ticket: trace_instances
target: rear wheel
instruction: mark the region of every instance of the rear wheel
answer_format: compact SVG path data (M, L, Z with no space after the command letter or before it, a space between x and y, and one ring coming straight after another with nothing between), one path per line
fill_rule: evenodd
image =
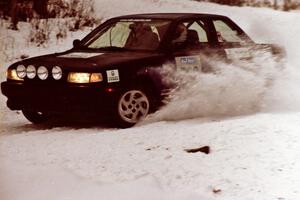
M144 91L146 90L138 89L131 89L122 93L119 98L117 107L117 111L118 125L121 127L126 128L134 126L137 123L143 119L149 114L152 101L151 102L150 96Z
M42 112L33 111L23 110L22 111L22 112L26 119L33 123L34 124L39 124L45 122L49 119L49 116Z

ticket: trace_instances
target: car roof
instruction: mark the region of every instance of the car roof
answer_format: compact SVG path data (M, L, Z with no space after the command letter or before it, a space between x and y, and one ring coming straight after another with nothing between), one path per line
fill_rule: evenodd
M199 13L147 13L143 14L138 14L126 15L117 17L115 18L122 19L129 19L127 18L134 19L141 19L139 18L148 19L166 19L177 20L189 18L199 18L197 17L204 18L213 18L218 17L218 18L222 17L223 18L227 18L227 17L220 15L213 14Z

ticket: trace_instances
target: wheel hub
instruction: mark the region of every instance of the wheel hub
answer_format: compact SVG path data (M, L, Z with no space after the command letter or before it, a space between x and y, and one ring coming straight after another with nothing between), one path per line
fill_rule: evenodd
M145 118L149 111L149 101L147 97L142 91L136 90L131 90L127 92L121 97L121 98L119 102L118 110L121 118L125 121L131 123L136 123L142 119Z

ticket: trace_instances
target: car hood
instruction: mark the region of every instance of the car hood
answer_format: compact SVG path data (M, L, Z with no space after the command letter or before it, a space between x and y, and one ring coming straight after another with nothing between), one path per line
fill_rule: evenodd
M115 52L102 52L80 51L68 51L63 53L59 53L35 57L24 60L22 63L26 65L31 64L38 66L42 65L45 66L59 66L65 69L70 70L78 70L82 71L89 70L97 70L100 68L108 68L112 66L114 67L122 65L128 65L142 63L150 64L159 59L163 57L160 53L146 52L133 52L129 51Z

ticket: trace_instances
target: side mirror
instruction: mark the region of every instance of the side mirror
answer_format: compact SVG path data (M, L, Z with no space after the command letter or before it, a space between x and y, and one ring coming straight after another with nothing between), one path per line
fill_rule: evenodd
M78 39L75 39L73 42L73 47L76 48L80 47L82 45L80 43L82 42Z

